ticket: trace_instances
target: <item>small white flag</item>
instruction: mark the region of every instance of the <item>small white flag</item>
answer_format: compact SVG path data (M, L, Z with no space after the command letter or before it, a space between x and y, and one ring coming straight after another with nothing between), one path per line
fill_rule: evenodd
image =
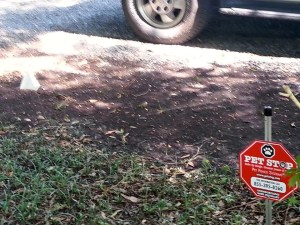
M23 90L30 90L37 91L41 85L40 85L33 72L26 72L23 76L23 78L20 85L20 89Z

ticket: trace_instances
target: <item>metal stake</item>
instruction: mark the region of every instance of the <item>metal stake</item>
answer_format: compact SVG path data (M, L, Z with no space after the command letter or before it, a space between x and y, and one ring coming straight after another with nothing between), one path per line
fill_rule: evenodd
M265 128L265 141L272 141L272 108L269 106L268 106L264 108L264 112ZM265 217L266 223L264 224L268 225L272 225L272 202L270 199L266 199L265 202L265 211L266 219Z

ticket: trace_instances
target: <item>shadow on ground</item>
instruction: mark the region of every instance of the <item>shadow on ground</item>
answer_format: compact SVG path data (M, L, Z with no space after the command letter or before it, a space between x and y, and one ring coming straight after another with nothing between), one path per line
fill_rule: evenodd
M274 19L256 18L232 16L219 15L211 21L198 39L192 40L188 45L193 46L241 52L247 52L259 55L266 56L291 57L300 58L300 25L299 21L293 21Z
M68 123L75 121L89 121L85 128L95 143L104 143L106 139L113 139L117 141L119 147L153 157L156 159L176 163L177 158L189 155L199 155L203 158L207 158L235 165L239 152L254 139L264 139L264 134L262 110L265 105L271 105L274 109L273 139L282 142L294 154L299 153L299 110L288 100L279 96L278 92L282 83L290 82L284 75L268 73L259 70L251 71L227 67L227 72L220 74L216 73L217 65L212 70L198 69L185 69L175 70L171 68L166 68L162 71L154 70L145 70L142 64L137 63L131 66L128 61L125 66L121 65L102 67L97 67L97 63L87 60L86 64L79 68L94 74L89 76L80 76L76 74L59 74L55 71L46 71L39 73L38 77L44 88L36 93L18 90L19 80L18 74L2 83L0 87L1 115L1 121L10 121L28 127L46 125L52 120ZM77 57L68 57L68 63L79 66L81 59Z

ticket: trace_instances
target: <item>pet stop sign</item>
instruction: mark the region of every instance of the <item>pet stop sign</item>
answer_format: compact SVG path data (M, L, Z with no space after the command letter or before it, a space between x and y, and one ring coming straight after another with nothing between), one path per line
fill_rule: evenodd
M292 168L297 168L296 162L289 152L282 144L273 142L261 141L255 141L240 153L239 162L240 160L240 176L241 178L252 192L256 195L254 196L264 199L269 199L275 201L280 201L288 197L291 193L297 189L297 187L291 187L288 185L290 177L285 176L285 171Z

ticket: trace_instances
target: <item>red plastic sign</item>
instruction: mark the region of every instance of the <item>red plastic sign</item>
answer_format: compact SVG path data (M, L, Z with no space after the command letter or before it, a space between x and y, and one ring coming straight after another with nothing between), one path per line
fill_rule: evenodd
M288 151L282 144L273 142L259 141L255 141L241 152L239 157L240 165L240 177L254 194L257 198L268 199L275 201L280 201L286 198L298 188L295 187L291 187L288 185L290 177L285 176L285 171L292 168L298 168L295 160Z

